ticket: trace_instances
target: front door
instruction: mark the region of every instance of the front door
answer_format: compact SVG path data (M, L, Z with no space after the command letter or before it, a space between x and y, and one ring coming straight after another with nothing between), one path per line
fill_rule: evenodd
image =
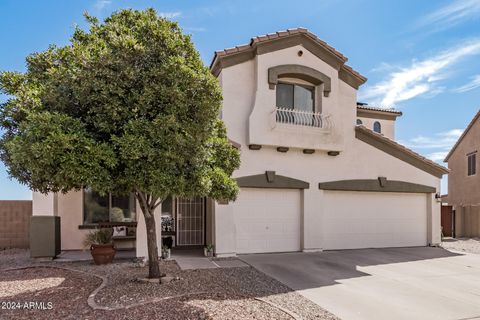
M176 244L179 246L200 246L204 245L204 232L205 202L205 198L201 197L196 197L191 199L177 198L176 204L177 228L177 235Z

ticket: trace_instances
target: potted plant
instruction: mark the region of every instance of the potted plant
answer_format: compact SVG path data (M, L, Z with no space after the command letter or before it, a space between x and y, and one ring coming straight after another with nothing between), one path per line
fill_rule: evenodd
M113 261L116 251L113 244L112 237L112 233L113 233L111 228L104 228L93 231L86 235L84 242L85 247L90 249L91 254L96 265L98 265L111 263Z
M162 258L165 259L170 259L171 250L167 245L163 245L165 246L162 246Z
M204 255L207 257L213 257L213 253L214 247L212 244L210 244L204 247Z

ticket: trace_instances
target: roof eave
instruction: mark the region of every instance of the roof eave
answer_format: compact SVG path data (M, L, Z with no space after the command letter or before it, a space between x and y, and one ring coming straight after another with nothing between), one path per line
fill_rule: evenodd
M471 128L475 123L480 116L480 110L479 110L470 122L466 128L456 142L443 161L444 162L448 162L449 158L451 157L458 146Z
M375 132L361 125L355 127L356 135L355 133L356 138L401 160L419 169L437 177L437 178L441 178L444 174L448 174L450 170L428 159L398 143Z
M313 42L322 51L327 53L328 58L326 62L338 70L340 79L356 89L366 82L367 78L362 75L349 66L345 64L348 59L343 55L325 42L304 28L299 28L295 29L289 29L285 31L280 31L274 34L269 34L252 38L248 45L242 45L220 51L216 51L210 65L210 69L215 76L218 76L223 68L249 60L260 54L270 52L265 50L264 46L279 40L294 42L301 42L304 46L308 44L311 48ZM231 61L222 66L222 61L228 58ZM295 41L295 39L308 39L308 41L304 40L299 40Z

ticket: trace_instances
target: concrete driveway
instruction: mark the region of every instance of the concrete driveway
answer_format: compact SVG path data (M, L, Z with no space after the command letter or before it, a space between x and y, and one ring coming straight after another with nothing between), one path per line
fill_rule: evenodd
M414 248L365 249L357 250L331 251L316 253L294 253L242 255L241 259L261 271L285 284L324 308L345 320L356 319L480 319L480 255L472 254L456 254L440 248L418 247Z

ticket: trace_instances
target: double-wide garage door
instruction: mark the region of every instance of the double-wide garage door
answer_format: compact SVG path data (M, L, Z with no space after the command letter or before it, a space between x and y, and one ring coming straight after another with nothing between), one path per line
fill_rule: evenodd
M324 213L323 217L324 249L345 249L391 247L422 246L427 245L427 210L426 197L424 193L401 193L367 192L325 191L324 196Z
M322 234L323 250L342 249L417 246L427 245L427 207L425 194L369 192L325 191L323 199L319 200L316 212L321 218L317 231ZM234 207L237 253L253 253L288 252L301 250L301 192L297 189L280 189L242 188Z

